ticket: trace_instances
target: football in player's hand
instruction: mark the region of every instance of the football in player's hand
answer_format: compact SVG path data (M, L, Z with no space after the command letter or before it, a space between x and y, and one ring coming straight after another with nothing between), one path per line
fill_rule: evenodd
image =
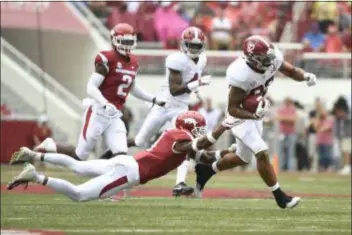
M246 97L242 104L242 107L246 110L252 113L255 113L257 109L259 102L262 97L263 96L257 95L250 95Z

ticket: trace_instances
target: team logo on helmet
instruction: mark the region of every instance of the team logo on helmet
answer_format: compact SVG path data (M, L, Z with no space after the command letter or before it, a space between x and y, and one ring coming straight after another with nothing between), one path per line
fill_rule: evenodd
M254 49L255 49L255 44L251 42L248 42L247 46L247 50L249 54L252 54Z
M186 124L193 124L195 127L197 125L197 121L195 119L191 118L185 118L184 121Z

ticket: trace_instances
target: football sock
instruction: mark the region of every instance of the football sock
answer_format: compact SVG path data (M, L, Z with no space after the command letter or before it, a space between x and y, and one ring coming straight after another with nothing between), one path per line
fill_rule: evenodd
M177 169L176 184L178 184L182 182L185 182L188 171L188 167L190 162L187 160L183 161L182 163Z
M218 172L220 172L220 171L217 167L217 161L216 161L212 163L212 168L214 172L214 174Z
M269 187L271 191L274 191L280 188L280 186L278 182L273 186Z

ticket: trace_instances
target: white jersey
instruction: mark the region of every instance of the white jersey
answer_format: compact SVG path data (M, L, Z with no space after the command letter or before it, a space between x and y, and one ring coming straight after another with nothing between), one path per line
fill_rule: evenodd
M190 93L185 93L181 95L175 96L171 96L169 89L169 76L170 74L169 69L180 71L182 75L182 84L186 84L190 82L198 80L202 75L202 73L206 65L207 60L205 55L203 52L199 57L198 63L195 63L192 59L182 52L175 52L168 56L165 63L166 71L166 76L158 96L167 100L170 107L177 106L184 106L182 107L188 106L190 97Z
M283 56L279 49L274 46L275 52L276 57L272 65L262 74L256 72L249 67L243 57L237 59L231 63L227 70L226 75L227 80L230 86L238 87L246 91L247 95L265 95L268 88L272 83L274 79L274 76L281 66L283 62Z

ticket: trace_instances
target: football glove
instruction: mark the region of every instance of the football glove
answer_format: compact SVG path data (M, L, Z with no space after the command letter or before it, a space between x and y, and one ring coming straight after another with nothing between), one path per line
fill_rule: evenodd
M309 87L312 86L316 85L316 81L317 79L315 74L309 73L305 72L307 73L304 73L304 79L306 80L307 84Z

